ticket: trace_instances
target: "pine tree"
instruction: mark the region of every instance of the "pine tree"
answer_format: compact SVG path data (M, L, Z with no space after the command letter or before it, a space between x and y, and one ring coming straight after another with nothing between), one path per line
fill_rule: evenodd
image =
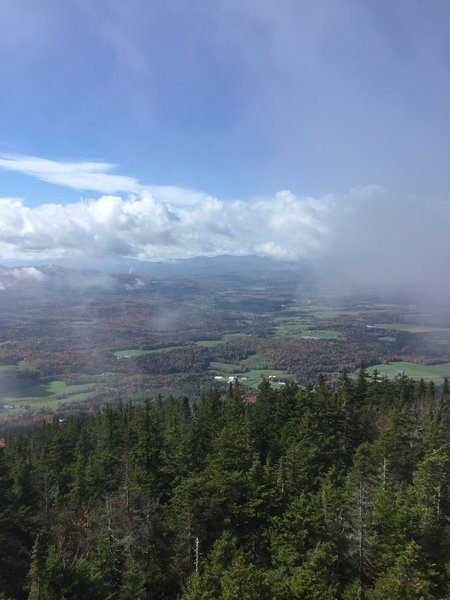
M348 560L358 580L361 592L370 582L372 577L373 563L373 547L371 537L370 522L373 495L376 488L376 470L370 445L364 442L356 451L353 465L348 477L346 489L347 499L347 524L346 531Z
M145 578L141 570L136 562L131 555L128 555L127 561L118 598L121 600L146 600L145 582Z
M173 486L177 484L190 471L192 460L191 461L190 432L191 411L188 399L185 396L178 399L169 398L164 421L163 438L163 445L161 454L162 462L162 469L166 476L166 485Z
M288 581L289 590L292 598L301 598L307 600L335 600L337 596L338 586L338 581L335 567L337 560L336 550L331 543L318 542L316 546L308 551L301 566L295 568L291 577Z
M135 442L131 450L131 454L133 469L133 478L138 488L151 494L153 498L158 499L166 493L165 489L166 479L162 474L163 424L163 409L159 400L152 402L146 399L143 405L136 411L133 422Z
M29 593L28 600L45 600L46 595L44 575L46 556L47 556L46 547L43 540L43 536L40 532L37 536L32 550L30 568L28 576L29 580Z
M378 579L373 589L367 592L367 600L385 600L389 598L400 600L431 600L436 597L433 592L434 587L430 580L434 575L434 571L432 567L424 556L420 548L416 542L410 541L397 556L395 563L391 569Z
M264 580L260 571L250 562L246 558L242 550L238 550L233 558L230 566L223 574L221 581L221 589L220 600L268 600L270 596L264 584Z
M274 409L276 393L272 389L270 383L267 379L263 379L259 386L255 404L251 408L251 433L255 448L258 451L262 461L266 461L272 446L272 442L274 425Z

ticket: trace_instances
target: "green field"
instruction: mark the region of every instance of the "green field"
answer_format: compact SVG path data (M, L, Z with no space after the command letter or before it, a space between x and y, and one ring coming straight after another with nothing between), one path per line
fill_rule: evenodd
M221 341L223 340L200 340L195 342L195 345L209 348L209 347L213 347L223 342Z
M60 398L51 397L47 399L37 400L33 400L32 405L33 408L44 408L55 409L61 404L65 402L76 402L83 401L91 397L94 392L81 392L83 393L74 394L62 399Z
M403 331L411 333L424 333L437 332L441 331L448 332L450 331L448 328L444 328L423 326L415 324L409 323L389 323L385 324L381 324L376 327L382 329L398 331Z
M251 355L247 358L240 361L240 365L241 365L247 369L263 369L267 367L268 359L262 355L257 353Z
M185 346L166 346L168 347L163 347L155 349L148 350L136 349L130 349L122 350L114 352L114 356L120 359L125 358L133 358L149 354L155 354L183 348Z
M221 371L220 374L224 379L234 378L242 382L245 386L257 389L263 378L267 379L270 377L289 378L284 371L271 369L253 369L245 372L239 372ZM273 387L281 387L286 384L283 382L269 381Z
M268 361L259 354L255 354L239 362L243 370L238 372L239 366L231 363L211 362L210 369L218 375L226 379L232 377L241 381L246 386L256 388L259 386L263 377L267 378L270 376L284 378L288 377L285 372L281 370L262 368L262 366ZM285 384L278 382L271 382L272 387L280 387Z
M31 364L27 361L26 360L22 360L14 364L12 364L0 365L0 372L9 372L13 373L16 372L20 372L22 373L27 371L31 371L33 368Z
M299 325L303 323L305 325L311 323L311 319L309 316L299 315L292 315L288 316L275 316L274 321L282 323L286 323L288 324L290 323Z
M418 380L422 379L427 380L432 380L439 384L446 377L450 377L450 363L446 363L435 365L422 365L409 362L392 362L387 364L380 364L369 367L367 372L372 373L376 369L380 375L385 376L389 378L393 378L403 373L407 376L413 379Z
M64 381L60 380L56 380L45 384L41 384L26 388L18 392L13 393L6 397L1 398L2 401L11 403L21 401L28 401L33 402L34 407L40 405L39 400L45 400L45 406L49 402L58 403L63 401L56 396L61 396L68 395L68 400L72 401L80 398L78 396L88 397L93 392L84 392L93 385L90 384L66 385Z
M278 323L275 328L275 338L282 339L290 338L293 339L300 339L305 333L308 329L310 325L311 320L300 317L284 319L277 319Z
M258 353L255 353L246 358L241 360L237 363L226 363L214 361L211 360L209 368L222 374L230 375L235 373L241 369L240 376L245 375L253 370L263 370L267 368L268 361L266 357Z
M330 319L332 318L350 315L359 315L361 312L361 310L350 309L340 308L331 308L323 306L311 305L301 307L301 310L314 317L318 319Z
M283 340L294 340L298 341L303 340L338 339L343 338L342 333L336 330L329 329L321 330L311 330L312 319L303 317L277 317L275 321L279 324L275 327L275 338Z
M238 365L230 363L224 363L220 362L212 361L209 368L212 370L217 371L221 373L227 374L231 374L235 372L239 368Z
M395 342L396 340L396 338L391 336L382 336L377 339L380 341Z
M254 388L257 388L260 384L263 378L268 378L269 376L273 376L282 378L286 376L285 372L280 370L266 369L253 369L244 373L235 373L236 378L240 379L244 379L243 383L247 386ZM276 382L271 382L274 387L279 387L284 384Z
M250 335L248 333L244 333L234 332L232 333L226 333L224 336L224 338L232 337L230 338L237 337L246 337Z
M341 339L343 336L341 332L334 330L314 330L310 331L306 331L302 333L300 339Z

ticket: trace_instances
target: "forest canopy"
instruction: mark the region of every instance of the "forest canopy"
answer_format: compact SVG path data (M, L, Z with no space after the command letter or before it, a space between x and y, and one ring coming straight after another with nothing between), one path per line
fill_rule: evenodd
M292 382L275 390L263 379L256 396L248 397L237 381L224 396L214 389L198 398L180 397L103 407L101 412L58 419L6 440L0 452L0 598L20 600L103 599L261 600L268 599L427 599L448 597L450 564L449 388L446 380L441 390L402 376L391 382L362 368L356 380L343 373L335 387L320 376L314 386L302 388Z

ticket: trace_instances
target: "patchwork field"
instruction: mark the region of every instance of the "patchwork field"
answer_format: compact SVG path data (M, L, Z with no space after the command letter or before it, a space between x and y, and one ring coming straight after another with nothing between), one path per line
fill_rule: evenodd
M312 312L310 317L301 316L295 317L288 317L282 316L275 319L275 337L278 339L300 340L331 339L339 339L343 337L342 332L331 329L311 329L314 323L316 313ZM324 312L320 310L320 315Z
M378 371L380 375L390 378L394 378L399 375L403 374L413 379L418 380L422 379L427 380L431 380L437 383L441 383L445 377L450 377L450 363L446 363L435 365L422 365L410 362L405 362L399 361L386 364L380 364L369 367L368 372L372 374L374 370Z
M210 348L222 343L222 340L199 340L195 342L195 345L203 347Z
M370 302L363 299L344 300L313 296L304 280L289 273L280 278L278 265L273 279L268 281L266 271L256 278L242 270L232 272L225 277L192 281L181 278L139 278L139 286L132 274L118 276L110 288L89 292L61 287L22 289L20 294L3 290L0 311L0 402L19 408L55 407L64 402L67 413L77 410L76 402L86 400L84 408L120 398L126 400L158 395L196 394L214 386L225 390L228 379L237 376L249 389L258 386L262 377L275 377L274 386L293 380L302 385L313 384L321 372L333 379L344 368L353 373L363 359L391 378L401 371L415 378L432 379L438 383L450 372L450 314L415 306ZM89 381L90 385L66 386L64 381ZM440 365L422 366L426 362Z
M217 371L216 377L223 377L224 380L237 379L246 386L255 389L260 385L263 378L268 379L273 387L280 387L285 385L285 380L293 380L292 376L287 375L284 371L271 369L253 369L245 372L233 372ZM271 381L273 377L284 381Z
M130 349L122 350L114 352L114 356L120 359L129 358L133 358L145 355L152 354L157 354L163 352L167 352L173 350L177 350L183 347L181 346L167 346L159 348L150 350L134 349Z
M240 361L240 365L248 369L263 369L267 368L269 362L266 357L259 353L256 353L251 355L247 358Z
M55 407L63 402L72 401L70 402L83 400L91 396L96 391L91 384L87 384L67 385L63 380L57 380L29 387L2 397L1 399L3 403L13 405L17 408L31 403L34 407Z
M216 379L221 378L228 381L231 378L237 378L248 387L257 388L261 382L263 378L269 379L270 378L282 379L283 381L271 381L272 386L277 387L284 385L284 380L288 379L293 380L293 376L280 369L272 369L268 368L268 359L259 353L255 353L247 358L235 363L210 362L210 370L212 374Z
M320 319L329 319L336 318L344 316L352 316L360 314L361 310L354 309L350 308L339 308L329 307L321 305L307 305L302 307L301 306L301 311L306 313L315 318Z
M378 325L378 328L383 329L397 331L403 331L411 333L432 333L445 332L449 333L450 329L443 327L438 327L424 326L416 324L410 323L385 323Z
M238 370L238 365L231 363L226 363L211 361L210 364L210 370L217 374L230 375Z
M292 377L288 376L285 372L280 370L262 369L254 369L244 374L246 378L245 382L248 386L253 388L257 388L260 384L263 378L270 379L268 378L291 379L292 381ZM284 385L284 381L282 382L275 381L271 381L271 384L275 387L279 386Z

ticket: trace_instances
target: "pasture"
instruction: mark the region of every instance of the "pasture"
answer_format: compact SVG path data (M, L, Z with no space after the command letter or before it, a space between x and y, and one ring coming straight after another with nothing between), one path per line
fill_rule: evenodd
M259 353L256 353L251 355L247 358L240 361L240 365L248 369L262 369L267 368L268 363L268 359Z
M263 378L275 377L280 378L286 378L287 376L284 371L280 370L270 369L253 369L242 374L236 374L236 378L245 378L244 383L248 386L253 388L257 388L260 384ZM270 383L276 387L280 387L280 385L284 385L277 382L272 382Z
M195 345L208 348L214 347L219 344L223 342L220 338L219 340L201 340L195 341Z
M229 375L236 372L240 367L236 364L211 361L209 366L210 370L216 371L220 374Z
M285 316L275 318L275 329L274 338L281 340L299 341L304 340L328 340L339 339L343 337L342 332L332 329L310 329L315 319L302 316L300 317L283 317Z
M385 364L380 364L372 366L367 369L371 375L375 369L381 375L390 378L394 378L400 374L404 374L408 377L417 380L423 379L428 381L432 380L436 383L442 383L444 377L450 377L450 363L445 363L434 365L424 365L408 362L398 361L400 362L392 362Z
M57 404L63 401L80 399L80 395L87 397L93 393L92 391L85 391L92 387L92 384L84 384L68 385L62 380L57 380L33 386L32 386L10 394L0 399L5 403L32 402L34 406L39 406L43 400L46 405L50 401Z
M450 328L445 328L424 326L412 323L385 323L377 326L378 328L388 330L399 331L403 331L411 333L431 333L446 332L450 332Z
M172 350L177 350L185 346L169 346L153 349L146 350L140 349L128 349L116 351L115 350L114 354L118 359L131 358L139 357L144 355L151 354L155 354L163 352L168 352Z

